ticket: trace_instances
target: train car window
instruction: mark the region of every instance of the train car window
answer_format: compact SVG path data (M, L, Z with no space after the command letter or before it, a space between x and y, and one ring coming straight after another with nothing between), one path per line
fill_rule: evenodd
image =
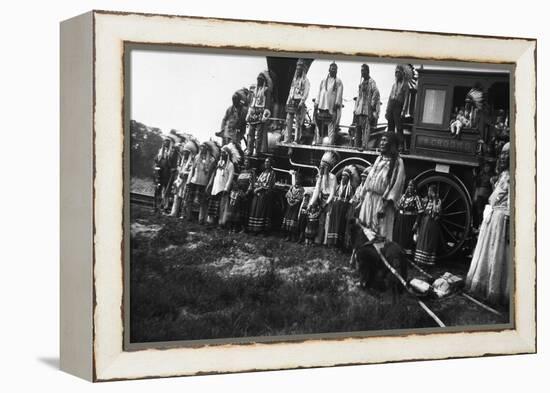
M480 118L479 110L482 104L481 103L485 98L483 92L483 88L478 84L471 86L455 86L453 90L453 98L452 105L451 122L458 121L462 122L462 127L466 129L477 129Z
M429 124L434 124L441 125L443 121L445 107L446 95L446 90L429 88L425 90L424 105L422 115L422 123Z

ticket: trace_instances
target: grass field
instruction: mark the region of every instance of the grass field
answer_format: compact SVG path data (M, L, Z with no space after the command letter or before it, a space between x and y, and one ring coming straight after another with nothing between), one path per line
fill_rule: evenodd
M302 334L435 327L435 323L425 314L411 297L403 295L398 303L393 305L390 294L372 294L357 287L358 279L349 265L349 255L319 246L309 247L281 240L278 236L258 237L245 234L235 234L219 229L208 230L199 225L155 214L146 208L131 206L130 321L131 342L146 342ZM448 326L457 325L505 323L508 315L499 318L460 298L453 298L428 304Z

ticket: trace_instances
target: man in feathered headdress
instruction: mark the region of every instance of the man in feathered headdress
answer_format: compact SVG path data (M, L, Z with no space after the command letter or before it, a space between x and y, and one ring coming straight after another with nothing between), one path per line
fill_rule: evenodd
M355 190L359 183L359 174L355 165L347 165L342 172L340 182L335 192L334 201L330 210L330 214L327 218L327 227L326 244L329 246L335 246L343 249L347 247L350 242L350 235L347 223L352 216L351 203Z
M185 199L185 194L188 190L188 183L189 177L193 164L195 155L198 153L199 147L198 143L195 139L190 139L181 147L182 157L178 169L178 176L174 183L174 199L170 215L175 217L181 212L183 217L183 209L180 209L182 203Z
M209 196L208 214L207 219L208 224L214 225L219 221L220 226L225 224L225 213L227 209L229 201L229 196L235 171L235 166L239 164L240 158L240 154L234 143L230 143L221 147L221 152L220 157L217 163L215 172L211 178L207 187L207 192Z
M248 146L248 155L252 155L256 156L260 153L267 151L268 141L266 123L271 115L272 99L272 80L268 71L262 71L257 78L257 84L254 90L246 118L249 127Z
M321 144L321 135L326 124L328 131L328 145L334 145L336 134L340 120L343 97L343 83L337 76L337 66L334 62L329 65L329 72L326 78L321 82L314 108L314 112L317 125L314 144Z
M372 124L376 124L378 120L380 104L380 94L375 82L370 76L370 70L368 64L362 64L361 69L361 80L358 89L358 95L355 102L354 114L355 134L355 147L360 147L367 149Z
M410 66L401 64L396 66L395 73L395 80L392 86L386 110L386 114L385 116L388 122L388 131L393 132L397 131L399 151L403 149L403 137L402 116L403 106L409 92L409 81L408 81L410 72L405 68Z
M338 152L332 151L326 151L322 157L319 168L319 173L313 194L310 200L308 207L310 210L315 205L319 206L321 211L319 217L319 225L316 237L315 238L315 243L320 244L326 243L326 229L327 223L326 219L332 202L334 198L337 186L337 180L335 175L331 172L332 168L336 165L339 160Z
M309 94L310 84L305 72L305 63L303 59L298 59L296 65L296 71L292 82L286 104L286 110L287 114L286 119L286 127L285 142L290 142L293 140L292 135L292 130L295 119L296 122L296 136L294 141L299 142L301 135L301 130L303 123L306 110L305 102Z

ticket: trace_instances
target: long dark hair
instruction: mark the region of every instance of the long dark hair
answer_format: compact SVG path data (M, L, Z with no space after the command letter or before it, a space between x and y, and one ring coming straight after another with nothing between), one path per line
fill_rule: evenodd
M386 137L388 145L388 152L384 155L387 155L390 159L389 170L387 174L387 179L390 184L394 173L396 163L399 156L398 147L398 141L396 133L392 132L385 132L381 137Z

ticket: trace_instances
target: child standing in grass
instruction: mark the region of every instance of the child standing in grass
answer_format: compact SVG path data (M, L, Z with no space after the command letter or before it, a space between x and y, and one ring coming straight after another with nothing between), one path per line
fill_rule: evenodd
M294 183L289 189L286 194L287 205L282 224L282 230L287 234L284 240L290 241L295 239L298 232L298 218L300 207L304 194L304 189L301 183L301 177L299 173L295 172L293 173Z
M305 191L302 201L300 205L298 219L298 238L296 242L301 243L305 241L305 237L308 219L308 206L312 193L311 191Z
M315 202L313 205L309 206L308 211L308 218L305 233L305 245L312 245L318 233L319 227L319 220L321 213L321 209L319 203Z

